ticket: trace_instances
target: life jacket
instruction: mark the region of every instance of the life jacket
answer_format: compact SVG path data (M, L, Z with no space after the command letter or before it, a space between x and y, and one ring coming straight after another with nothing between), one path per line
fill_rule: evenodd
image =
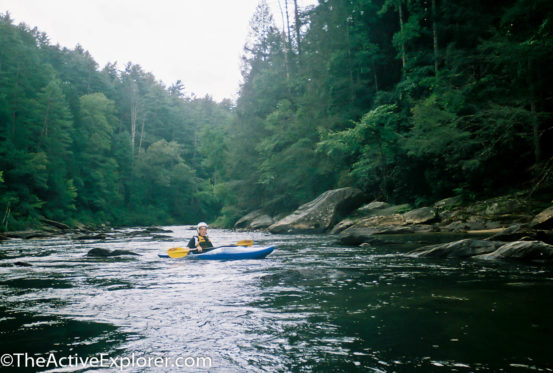
M211 242L207 236L206 236L197 235L193 237L195 242L195 244L196 248L198 244L199 244L202 249L207 248L213 247L212 243Z

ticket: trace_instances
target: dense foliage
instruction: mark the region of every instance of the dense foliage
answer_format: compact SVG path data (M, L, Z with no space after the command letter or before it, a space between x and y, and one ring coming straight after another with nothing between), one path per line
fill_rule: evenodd
M211 153L213 142L222 137L232 117L230 102L216 103L208 97L202 98L186 95L180 81L168 88L137 66L130 63L120 72L113 63L100 70L91 56L81 46L71 50L51 45L46 35L23 24L16 26L6 13L0 20L0 220L3 230L13 230L36 224L41 217L73 223L98 224L162 224L191 222L201 218L214 220L220 209L220 203L214 198L213 187L220 168Z
M329 187L358 186L367 193L367 197L418 205L456 194L471 198L508 192L514 189L552 186L553 163L551 113L553 109L553 74L549 68L553 62L553 2L546 0L512 0L497 2L465 0L321 0L317 6L294 13L293 22L284 24L282 33L277 29L265 3L261 2L252 21L252 37L246 48L244 78L237 106L227 170L228 183L224 215L231 221L242 212L260 205L275 214L308 200Z
M551 188L553 176L551 115L553 108L553 3L549 0L509 0L498 2L463 0L321 0L317 6L301 9L285 0L279 30L267 4L261 0L251 21L251 32L243 54L243 81L236 105L185 95L180 81L167 88L138 66L129 63L121 72L111 63L100 70L90 55L80 47L70 50L49 44L47 36L23 25L15 26L7 14L0 19L0 205L2 229L13 229L38 220L40 216L71 222L126 224L186 223L220 217L220 224L230 224L245 212L261 208L272 214L288 211L329 188L354 185L363 189L369 198L418 204L454 194L470 197L496 194L519 188Z

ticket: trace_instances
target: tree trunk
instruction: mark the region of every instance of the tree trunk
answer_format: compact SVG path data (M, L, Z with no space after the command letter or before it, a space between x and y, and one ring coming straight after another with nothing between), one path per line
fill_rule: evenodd
M350 100L352 104L354 101L354 89L353 70L352 66L351 49L350 34L349 27L349 23L347 20L345 26L346 30L347 48L348 61L349 77L350 82L349 86L350 90Z
M291 35L289 19L288 6L288 0L285 0L285 5L286 23L287 30L288 44L288 50L290 53L291 49Z
M10 133L13 140L15 139L16 117L17 107L18 103L17 98L18 100L18 92L17 92L19 84L20 68L20 63L18 63L17 68L15 83L14 91L14 95L12 108L11 115L11 124Z
M294 0L294 7L295 25L296 39L298 54L298 60L301 66L301 49L300 32L300 28L301 26L299 18L299 13L298 9L297 0Z
M539 163L541 160L541 149L540 140L539 125L539 121L537 117L536 102L534 75L532 72L533 66L531 58L528 58L528 71L527 75L528 79L529 94L532 128L533 145L534 149L535 163Z
M403 13L402 4L402 0L398 1L398 12L399 16L400 30L403 35L404 25ZM405 45L404 41L402 41L401 46L402 64L402 68L405 69L406 63L406 58Z
M138 107L136 97L136 87L135 82L131 80L130 87L130 104L131 126L131 158L134 158L135 151L134 150L135 146L136 128L136 124Z
M436 23L437 15L436 0L432 0L432 15L433 23L432 21L433 35L433 40L434 60L434 64L435 74L437 77L438 73L438 46L437 25L437 21Z
M138 153L140 153L143 140L144 133L145 121L144 116L142 119L141 129L140 138L139 142Z
M288 83L290 74L289 71L289 61L288 57L289 47L289 41L286 40L286 25L284 15L280 1L278 1L280 12L281 12L282 26L283 30L282 31L282 37L285 42L284 54L285 60L286 76L286 80ZM288 18L288 14L286 12L286 18ZM288 28L288 33L289 31L289 26Z
M39 138L37 146L37 152L40 151L42 140L44 136L47 136L48 130L48 119L50 108L51 100L49 95L47 99L47 104L46 111L43 122L43 127L40 135Z
M372 65L373 74L374 78L375 89L378 93L379 90L378 77L376 69L376 65L373 57L371 61Z

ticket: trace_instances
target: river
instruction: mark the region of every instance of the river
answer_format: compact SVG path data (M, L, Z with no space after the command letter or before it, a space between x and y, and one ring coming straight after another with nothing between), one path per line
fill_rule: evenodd
M488 262L473 260L429 260L404 256L407 250L420 244L420 237L401 236L402 245L359 248L337 246L329 235L275 235L259 232L239 232L211 229L209 235L216 245L252 238L258 246L276 245L276 250L264 260L225 261L196 261L159 259L157 253L172 246L183 245L194 233L188 226L163 227L172 233L149 234L138 228L117 230L98 240L71 240L69 236L29 240L11 240L0 244L0 345L2 354L26 353L30 356L110 357L122 364L136 358L132 371L151 371L143 366L146 358L162 358L181 365L183 371L242 372L395 372L552 371L553 303L553 270L549 267L506 262ZM142 255L113 258L87 258L86 253L94 247L130 250ZM10 266L15 261L29 262L31 267ZM83 370L82 366L66 366L63 371ZM115 366L93 368L99 371L112 371ZM54 365L29 370L53 370ZM175 371L158 365L157 371Z

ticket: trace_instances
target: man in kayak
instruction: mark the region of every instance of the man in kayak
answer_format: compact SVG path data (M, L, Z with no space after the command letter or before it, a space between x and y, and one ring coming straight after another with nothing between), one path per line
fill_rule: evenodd
M204 222L200 222L197 226L197 230L198 234L192 237L187 246L189 248L196 248L198 252L202 252L204 249L213 247L213 245L209 239L207 235L207 231L208 225Z

